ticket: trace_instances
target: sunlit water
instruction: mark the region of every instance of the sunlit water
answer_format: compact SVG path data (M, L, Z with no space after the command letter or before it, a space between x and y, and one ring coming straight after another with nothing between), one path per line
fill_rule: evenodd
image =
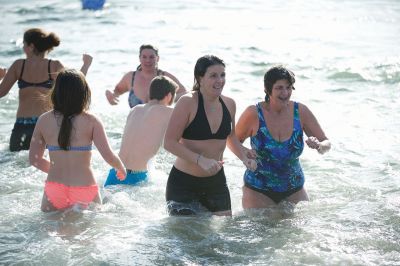
M272 64L281 63L288 65L297 75L293 98L307 105L314 113L333 144L332 150L323 157L307 148L300 159L306 176L306 186L311 200L292 209L288 207L275 210L244 212L241 206L241 190L244 167L228 150L225 154L225 169L232 199L233 217L226 218L205 216L185 218L168 216L165 209L165 185L174 157L164 150L152 161L150 182L137 187L120 187L101 192L106 199L105 204L84 210L75 209L63 213L43 214L40 210L45 174L28 165L28 152L12 153L8 151L9 136L15 119L18 91L16 86L0 102L0 207L0 264L65 265L294 265L400 265L400 140L398 136L400 125L399 99L400 65L400 2L396 0L360 0L340 1L326 0L294 1L230 1L226 0L206 1L134 1L110 0L103 11L82 11L79 1L51 1L1 0L0 65L8 67L15 59L22 57L22 33L29 27L42 27L58 34L63 42L50 55L70 67L80 68L81 52L91 53L95 58L87 78L94 94L91 110L102 118L113 148L118 150L125 118L129 110L126 95L122 97L120 106L109 106L104 96L105 89L113 88L125 72L136 68L138 61L138 47L145 42L160 47L160 67L176 75L187 88L192 86L194 64L198 57L209 52L226 60L227 82L223 93L236 99L238 115L249 105L261 100L263 95L263 74ZM96 178L100 185L104 183L109 167L95 150L93 161Z

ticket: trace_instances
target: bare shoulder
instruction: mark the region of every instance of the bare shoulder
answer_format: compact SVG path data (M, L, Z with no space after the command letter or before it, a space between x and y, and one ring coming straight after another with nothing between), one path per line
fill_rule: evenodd
M170 72L163 70L162 71L162 75L166 76L171 78L175 76L170 73Z
M25 60L26 59L18 59L14 61L10 68L14 66L14 67L21 66L22 68L22 65Z
M156 106L152 106L148 111L147 116L148 118L152 118L158 120L162 119L161 120L169 118L171 116L173 109L172 107L163 105L154 105Z
M311 113L312 115L311 111L306 105L299 102L297 102L298 104L299 111L299 115L302 117L306 117L310 115Z
M174 120L178 119L184 121L188 121L193 119L197 111L198 105L198 92L196 91L192 91L190 92L185 94L181 97L178 100L175 105L173 109L172 115L173 119Z
M258 122L258 115L257 106L255 105L250 105L245 108L245 109L240 115L239 121L240 120L242 120L246 122L247 123Z
M178 79L171 73L167 71L164 71L163 69L162 73L163 75L168 77L174 80L175 81Z
M8 72L12 73L16 76L19 76L21 71L23 62L26 59L18 59L14 61L10 67L8 71Z
M126 72L124 76L130 78L132 78L133 74L137 71L128 71L127 74Z
M220 96L224 102L227 106L235 107L236 105L236 104L233 98L223 95Z
M130 71L126 73L125 73L122 78L122 80L126 82L127 81L129 81L130 82L132 78L133 74L135 71Z
M180 97L176 103L175 108L179 106L188 106L192 105L198 101L198 92L196 91L192 91L190 92L185 94Z
M134 106L130 109L129 113L133 113L139 111L137 110L141 110L145 108L147 104L145 104L141 103L143 104L138 104Z
M62 63L58 60L51 60L51 63L53 67L52 69L55 69L55 71L59 71L63 69L64 67Z
M166 111L173 110L174 108L170 106L168 106L161 104L158 104L150 106L150 109L153 110L162 111Z
M171 114L174 109L173 107L169 106L162 105L158 105L157 107L157 111L161 113L166 113L166 115Z
M48 111L40 115L36 124L35 127L36 128L41 131L43 129L49 128L51 123L55 120L55 116L53 110L49 111Z
M300 120L303 126L303 127L308 128L313 125L318 123L316 118L312 112L306 105L299 103L299 114ZM316 134L314 133L308 133L311 134Z
M243 112L245 114L257 116L257 106L255 105L250 105L248 106L247 106Z
M172 112L174 108L170 106L164 106L165 110L169 111L167 112Z
M236 111L236 104L234 100L233 99L233 98L227 96L221 95L221 98L225 104L231 114L232 118L235 115Z
M79 115L81 119L85 122L86 125L91 126L102 125L102 122L98 115L96 115L92 113L86 112L84 112Z
M55 111L52 110L48 111L40 115L38 119L38 124L40 121L44 121L54 117L54 112Z
M131 108L127 117L127 119L131 119L130 118L138 115L142 115L146 112L147 108L146 109L146 104L139 104Z

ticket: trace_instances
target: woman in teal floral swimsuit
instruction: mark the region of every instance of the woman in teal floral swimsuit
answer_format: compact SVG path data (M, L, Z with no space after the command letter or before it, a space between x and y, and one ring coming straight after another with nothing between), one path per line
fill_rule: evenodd
M276 205L284 200L294 203L309 199L304 188L304 175L299 160L304 147L303 138L303 130L309 138L305 142L310 148L315 149L322 154L330 149L330 143L312 112L305 105L290 100L295 80L293 72L281 66L275 66L268 70L264 77L265 101L247 107L241 116L236 127L236 134L241 142L250 136L251 146L257 153L257 167L256 171L245 170L242 204L244 208L264 208Z

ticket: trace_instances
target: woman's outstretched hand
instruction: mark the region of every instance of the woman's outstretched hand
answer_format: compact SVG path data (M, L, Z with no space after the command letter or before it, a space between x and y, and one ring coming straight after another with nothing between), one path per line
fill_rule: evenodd
M0 80L3 79L7 72L7 69L5 68L0 68Z
M106 90L105 94L108 101L111 105L117 105L119 103L119 99L118 98L114 93L109 90Z

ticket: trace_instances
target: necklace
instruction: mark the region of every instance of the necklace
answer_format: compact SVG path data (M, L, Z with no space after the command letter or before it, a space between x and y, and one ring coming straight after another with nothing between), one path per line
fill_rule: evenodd
M207 110L211 112L212 113L216 112L217 109L219 105L217 104L219 103L217 103L213 105L209 105L207 108Z

